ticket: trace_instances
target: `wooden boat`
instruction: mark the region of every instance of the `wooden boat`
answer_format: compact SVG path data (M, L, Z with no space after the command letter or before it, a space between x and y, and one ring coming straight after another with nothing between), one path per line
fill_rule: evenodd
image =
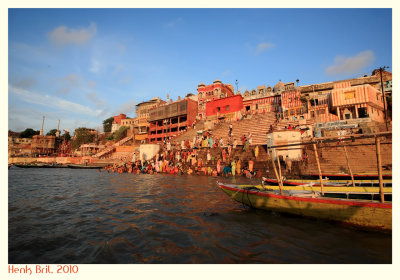
M305 185L320 186L320 179L283 179L282 184L290 186L298 186ZM332 180L329 178L323 180L323 186L352 186L352 180ZM379 186L379 180L375 180L369 179L371 180L354 180L355 186ZM263 177L263 183L269 185L278 185L278 180L276 179L267 178ZM386 179L382 181L384 187L392 187L392 179Z
M85 165L75 164L69 164L68 166L69 168L78 169L101 169L104 167L100 166Z
M326 177L332 180L341 180L345 179L347 180L351 180L351 176L350 174L340 173L332 173L334 174L326 173L321 173L322 177L324 178ZM353 174L353 178L359 180L365 180L378 179L378 174L374 173L361 173L357 174ZM392 179L392 173L390 172L383 172L382 177L384 179ZM317 173L312 173L307 177L315 179L319 178L319 174Z
M22 168L66 168L69 166L57 164L42 164L38 163L40 164L13 164L17 167Z
M255 208L293 214L303 216L330 220L362 227L384 230L392 230L392 202L387 202L382 203L368 200L344 199L323 197L317 192L297 190L285 190L282 195L276 190L265 190L252 186L242 186L225 184L218 182L218 187L226 193L230 197L239 202Z

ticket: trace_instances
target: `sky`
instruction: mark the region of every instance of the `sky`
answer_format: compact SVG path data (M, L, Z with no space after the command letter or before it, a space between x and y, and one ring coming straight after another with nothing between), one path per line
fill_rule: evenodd
M155 97L166 100L168 92L173 101L190 93L197 94L197 84L211 84L217 79L236 88L236 79L240 91L251 90L263 85L272 87L279 82L294 82L299 78L299 85L305 85L359 77L371 74L374 69L387 65L392 73L392 9L275 9L262 9L8 9L8 130L22 131L27 128L40 129L45 115L44 132L56 128L59 119L61 130L66 129L72 132L80 126L102 130L102 120L122 113L135 118L135 105Z

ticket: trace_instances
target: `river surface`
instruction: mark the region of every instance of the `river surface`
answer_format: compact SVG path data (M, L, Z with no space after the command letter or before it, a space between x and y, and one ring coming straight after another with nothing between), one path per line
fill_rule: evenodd
M234 201L215 186L217 180L233 183L251 181L244 178L237 179L200 176L152 175L117 174L94 170L25 168L12 167L8 172L8 262L14 264L32 264L36 263L59 264L67 263L112 264L160 263L173 264L197 263L204 264L243 263L285 264L356 263L392 263L392 234L366 231L325 221L286 215L248 208Z

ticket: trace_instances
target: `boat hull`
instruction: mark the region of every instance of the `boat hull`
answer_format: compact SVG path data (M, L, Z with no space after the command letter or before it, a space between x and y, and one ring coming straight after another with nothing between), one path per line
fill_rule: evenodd
M384 230L392 230L392 203L369 202L358 200L353 200L326 198L323 197L319 198L308 197L290 196L282 195L272 192L267 192L256 190L249 190L233 185L229 185L218 183L218 185L228 196L237 201L254 208L287 213L303 216L330 220L362 227Z
M309 185L316 186L320 186L320 179L315 180L311 179L292 179L290 180L282 180L282 185L295 186ZM336 186L340 187L341 186L352 186L352 180L340 179L327 180L323 180L323 185L326 186L332 186L332 187ZM368 187L379 186L379 181L370 179L371 180L355 180L355 186L362 187ZM277 179L264 178L264 183L269 185L278 186L278 182ZM392 187L392 179L386 179L382 181L384 187Z

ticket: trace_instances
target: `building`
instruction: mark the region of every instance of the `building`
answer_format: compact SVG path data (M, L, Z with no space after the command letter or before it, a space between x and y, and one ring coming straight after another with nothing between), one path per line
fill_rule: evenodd
M120 128L121 124L121 121L125 119L126 119L126 115L125 114L121 114L117 116L112 117L114 118L114 119L112 123L111 133L112 131L112 133L116 131Z
M208 120L227 119L236 120L241 117L240 113L243 107L243 97L240 95L234 95L223 98L212 100L206 103L206 119Z
M380 122L385 122L384 112L383 99L382 93L372 86L370 85L365 85L351 86L350 82L345 82L341 83L336 83L330 97L331 99L331 110L338 116L339 120L365 118L369 118L373 121Z
M32 155L49 155L54 154L57 152L56 141L56 137L54 136L50 136L34 135L32 138L31 147Z
M210 101L231 96L235 95L234 94L234 89L232 85L228 84L224 84L220 81L217 79L210 85L206 85L202 83L198 85L198 116L203 120L206 116L206 103Z
M129 128L127 132L127 136L129 136L133 134L135 126L136 127L138 127L138 118L127 118L122 120L121 121L121 126L124 126Z
M166 103L161 105L155 108L149 109L149 135L148 135L150 143L158 143L163 141L166 139L177 135L191 126L196 119L198 106L197 102L189 98L184 99L175 101L176 102Z
M166 102L157 97L155 97L151 99L152 100L142 102L136 105L136 111L137 117L135 125L136 125L137 129L137 134L141 135L148 134L149 130L149 113L150 109L154 108L166 103Z
M30 156L31 154L31 149L32 139L28 138L20 138L13 136L9 136L8 139L8 156Z
M81 156L91 156L96 154L105 148L105 145L97 145L93 143L89 143L91 144L82 144L79 148L79 149L81 152Z
M258 98L246 98L248 99L243 101L243 105L245 112L258 113L277 112L275 113L281 112L281 95L273 95L264 97L260 97L260 95L257 95Z

